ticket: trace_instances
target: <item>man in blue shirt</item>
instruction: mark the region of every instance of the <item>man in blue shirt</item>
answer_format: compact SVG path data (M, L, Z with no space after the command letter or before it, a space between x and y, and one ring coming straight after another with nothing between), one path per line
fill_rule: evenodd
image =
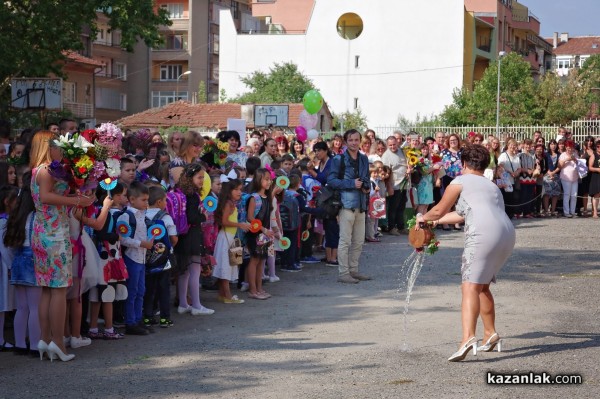
M340 190L342 206L339 215L340 237L338 251L339 273L338 282L352 284L372 278L358 273L359 260L365 238L365 217L368 206L368 195L370 187L368 160L367 156L359 152L361 136L357 130L353 129L344 133L344 138L347 148L346 152L333 158L327 182L332 189ZM343 176L339 175L343 169Z

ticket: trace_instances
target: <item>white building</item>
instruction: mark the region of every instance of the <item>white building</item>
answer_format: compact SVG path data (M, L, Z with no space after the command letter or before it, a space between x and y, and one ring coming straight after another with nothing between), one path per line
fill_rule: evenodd
M267 72L274 63L293 62L298 65L300 71L312 80L333 112L354 111L358 106L367 117L369 126L395 125L400 114L413 120L417 114L424 115L441 112L445 105L452 103L452 91L463 84L463 62L465 22L464 0L316 0L306 31L298 34L238 34L228 10L220 13L220 33L219 88L231 97L248 91L239 78L258 70ZM351 16L339 17L351 12L359 16L363 27ZM351 41L340 35L351 37L358 35Z
M561 33L555 32L552 39L545 39L553 44L552 65L548 65L560 76L568 76L570 69L577 69L581 67L591 55L600 54L600 36L589 36L569 37L569 33Z

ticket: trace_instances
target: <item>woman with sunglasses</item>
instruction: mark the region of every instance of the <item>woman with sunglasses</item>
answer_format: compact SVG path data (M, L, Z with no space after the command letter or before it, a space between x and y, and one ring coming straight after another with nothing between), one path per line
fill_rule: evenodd
M290 150L289 144L287 138L284 136L279 136L275 139L276 141L279 158L287 154L289 154Z
M181 174L185 166L192 163L197 162L200 156L204 142L203 138L198 132L189 130L184 134L179 151L176 158L171 161L169 171L171 187L178 183Z

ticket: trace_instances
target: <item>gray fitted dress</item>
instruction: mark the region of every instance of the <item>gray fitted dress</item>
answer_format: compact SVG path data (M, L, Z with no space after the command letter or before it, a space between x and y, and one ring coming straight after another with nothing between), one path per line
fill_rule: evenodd
M511 254L515 244L515 231L512 223L505 212L503 198L501 192L497 186L487 178L473 174L467 174L455 178L450 184L455 185L462 185L462 191L456 206L457 213L465 218L465 246L462 258L461 272L463 281L480 284L488 284L496 281L496 275Z

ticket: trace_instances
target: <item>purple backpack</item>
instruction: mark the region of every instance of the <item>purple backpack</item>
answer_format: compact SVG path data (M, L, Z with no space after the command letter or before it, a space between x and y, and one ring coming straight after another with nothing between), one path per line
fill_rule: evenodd
M167 193L166 204L166 208L168 213L172 218L177 229L178 234L185 234L188 232L190 225L188 224L186 212L186 197L184 193L177 188Z

